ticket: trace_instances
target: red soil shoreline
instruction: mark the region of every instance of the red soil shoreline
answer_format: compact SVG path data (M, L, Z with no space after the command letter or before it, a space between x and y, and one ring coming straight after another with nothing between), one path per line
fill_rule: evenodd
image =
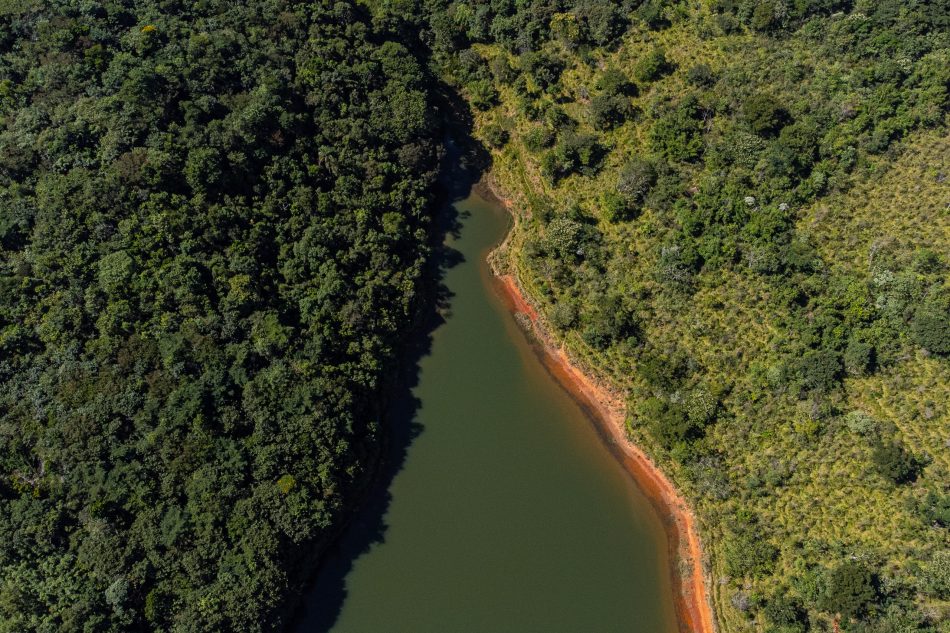
M626 403L623 397L611 391L606 385L584 372L574 364L564 348L555 344L542 328L537 311L526 297L516 277L510 274L496 275L497 290L511 312L524 315L537 335L539 356L549 372L588 413L609 444L613 452L663 518L670 545L676 611L681 631L692 633L716 633L716 627L703 566L703 553L695 515L669 479L644 451L630 441L626 434ZM688 563L689 574L684 577L679 571L678 563L682 560ZM500 202L514 214L509 201L499 198Z

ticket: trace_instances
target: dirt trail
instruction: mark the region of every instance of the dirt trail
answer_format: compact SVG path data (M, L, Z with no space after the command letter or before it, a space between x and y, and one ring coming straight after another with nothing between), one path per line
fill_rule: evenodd
M534 306L528 299L516 277L510 274L498 274L496 278L499 292L512 312L530 322L538 345L539 355L548 370L591 416L600 431L609 441L612 451L661 515L668 532L672 557L671 561L677 614L681 630L690 633L716 633L716 627L703 566L703 553L694 513L666 475L626 434L626 399L603 382L581 370L544 329ZM517 225L518 219L508 200L494 196L511 212ZM498 250L507 247L509 236ZM495 259L497 251L489 257Z

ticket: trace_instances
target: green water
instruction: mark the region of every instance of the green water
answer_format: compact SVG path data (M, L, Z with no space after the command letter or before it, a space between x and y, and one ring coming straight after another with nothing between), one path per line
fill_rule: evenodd
M446 322L434 331L431 352L421 359L418 386L412 390L420 405L414 420L421 430L406 449L405 461L389 483L379 536L358 555L339 552L306 598L298 633L330 630L336 633L592 632L665 633L676 630L662 532L654 512L604 446L588 418L546 372L493 289L484 256L506 233L509 218L497 205L474 194L457 205L463 229L449 244L465 258L446 273L445 283L453 295ZM372 518L361 517L351 529L358 533L371 531Z

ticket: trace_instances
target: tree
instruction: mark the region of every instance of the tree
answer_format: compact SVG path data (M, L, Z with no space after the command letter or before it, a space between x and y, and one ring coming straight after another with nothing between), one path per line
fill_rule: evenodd
M622 124L631 116L633 109L628 98L622 95L597 95L592 99L590 107L591 120L594 127L599 130L607 130Z
M656 47L639 60L634 68L634 75L637 80L644 83L653 82L672 71L672 66L667 59L663 48Z
M637 206L641 205L649 194L657 179L657 174L655 166L651 161L636 158L627 162L620 171L617 182L616 188L618 192L633 205Z
M898 442L885 442L877 443L874 450L873 459L880 473L894 483L898 485L915 481L922 467L921 461L909 452Z
M745 101L742 112L744 120L752 132L760 136L769 137L777 135L790 121L790 117L787 111L773 96L762 93L757 93Z
M824 586L817 605L819 609L832 614L840 614L846 618L857 618L865 614L869 605L877 599L876 578L868 567L857 561L845 561L826 574Z
M950 355L950 318L946 310L941 310L934 306L927 305L918 309L911 323L911 331L918 345L932 353L942 355Z

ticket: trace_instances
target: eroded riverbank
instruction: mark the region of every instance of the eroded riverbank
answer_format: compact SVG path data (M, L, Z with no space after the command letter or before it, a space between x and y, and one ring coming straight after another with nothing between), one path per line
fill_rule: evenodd
M516 320L530 328L534 347L540 360L551 375L585 410L610 447L611 451L663 519L670 545L672 582L674 586L677 616L681 631L693 633L714 633L716 629L703 562L703 549L694 513L685 500L662 470L626 434L626 400L596 377L582 369L545 329L538 312L514 274L504 272L498 261L498 250L506 250L511 234L488 256L497 279L496 288L513 315L524 315ZM493 187L485 185L483 195L490 196L510 213L514 222L513 231L517 230L518 215L509 199L498 194Z

